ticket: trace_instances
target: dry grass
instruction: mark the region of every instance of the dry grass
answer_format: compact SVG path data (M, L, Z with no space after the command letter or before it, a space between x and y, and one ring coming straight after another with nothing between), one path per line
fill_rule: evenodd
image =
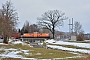
M1 54L5 52L4 50L0 50L0 54Z
M86 55L86 54L81 58L70 58L65 60L90 60L90 55Z
M88 55L84 57L83 56L82 60L90 60L90 55Z
M75 54L69 53L68 51L56 50L49 49L41 48L36 48L30 47L27 45L18 44L14 45L0 45L0 48L5 47L3 48L9 49L7 48L12 48L25 50L29 50L29 55L28 56L23 53L20 53L18 54L26 57L29 58L40 58L38 59L46 58L44 59L48 58L46 59L51 58L51 59L54 58L62 58L74 56L78 56ZM84 57L80 58L69 58L65 60L90 60L90 55L86 55L85 53ZM0 54L6 51L3 50L1 52L0 50ZM31 54L31 55L30 56L30 54Z
M20 53L17 55L20 55L30 58L30 57L35 58L62 58L74 56L77 56L77 54L73 54L66 51L59 50L55 50L42 48L36 48L30 47L27 45L18 44L14 45L9 45L3 46L5 45L0 45L0 48L3 47L7 49L10 48L12 48L20 50L20 49L23 50L29 50L28 54L29 52L29 55L25 55L24 53ZM0 53L3 53L5 51L0 51Z
M56 50L49 49L39 48L31 48L29 49L33 51L32 52L33 56L28 56L28 57L41 58L63 58L71 56L76 56L76 54L72 54L66 51ZM41 53L41 55L36 55L36 53Z

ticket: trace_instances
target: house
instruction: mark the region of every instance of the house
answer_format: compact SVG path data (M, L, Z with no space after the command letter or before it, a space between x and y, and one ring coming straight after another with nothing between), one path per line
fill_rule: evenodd
M89 40L90 38L90 33L86 34L84 34L84 39Z

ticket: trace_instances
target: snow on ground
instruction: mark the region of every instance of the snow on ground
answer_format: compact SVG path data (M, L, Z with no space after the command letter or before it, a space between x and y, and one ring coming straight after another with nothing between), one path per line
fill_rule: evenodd
M68 45L78 46L79 47L90 48L90 43L82 43L70 42L60 41L52 42L56 40L47 40L46 42L50 43L51 44L55 44ZM60 46L48 45L46 46L54 49L66 50L69 51L77 52L86 53L90 54L90 50L81 49L69 48Z
M25 56L19 55L18 56L19 53L28 54L29 55L28 51L29 53L29 50L23 50L11 48L10 49L0 48L0 51L5 51L5 52L0 54L0 57L4 57L5 59L5 57L16 58L25 58Z
M55 40L53 39L49 40L44 41L47 43L55 43Z
M70 42L61 41L57 41L54 43L50 42L54 40L49 40L51 41L47 40L46 42L53 44L58 44L65 45L69 45L78 46L79 47L90 48L90 43L82 43Z
M11 57L16 58L22 58L24 56L18 55L16 54L23 52L18 50L18 49L11 48L7 49L3 48L0 48L0 51L5 51L5 52L0 54L0 57L4 57L2 58L9 57L13 58Z
M1 43L0 44L1 45L7 45L9 44Z
M9 44L11 42L13 45L18 44L26 45L24 42L18 39L9 39Z
M80 49L68 48L60 46L47 45L47 47L54 48L52 49L57 49L69 51L76 52L86 53L90 54L90 50Z
M23 60L38 60L35 58L23 58Z
M0 54L0 57L4 57L5 59L5 57L18 58L27 58L25 56L19 55L17 54L22 53L26 55L33 55L29 53L30 51L29 50L25 50L12 48L6 49L8 48L2 47L1 49L0 47L0 51L4 51L4 52ZM76 43L72 42L74 43L70 42L66 42L60 41L56 41L52 39L53 40L47 40L46 42L53 44L57 44L68 45L75 45L81 47L83 47L90 48L90 44L88 43ZM78 52L86 53L90 54L90 50L79 49L69 48L64 47L60 46L47 45L47 47L49 47L55 49L65 50L69 51ZM13 43L11 44L20 44L25 45L25 43L19 40L12 42L12 39L11 39L8 41ZM40 54L39 52L38 54ZM85 46L84 47L84 45L85 45Z
M5 51L4 53L0 54L1 57L3 58L7 57L6 58L10 57L11 58L23 58L23 56L19 55L16 54L21 52L19 51L10 51L12 52Z
M3 50L8 51L9 50L10 51L11 50L16 51L18 49L11 48L9 49L5 49Z
M3 42L3 39L0 39L0 42Z
M12 43L15 44L20 44L24 45L25 44L21 41L16 41Z
M90 40L83 40L86 42L90 42Z
M7 58L10 57L10 58L25 58L25 56L22 56L22 55L18 55L19 53L28 54L29 50L22 50L22 49L9 48L8 50L6 47L2 47L0 48L0 51L5 51L4 52L0 54L0 57L4 58L7 57ZM22 44L22 45L25 45L25 43L19 40L18 41L14 41L12 39L9 39L9 42L12 42L12 44ZM1 45L6 45L6 44L0 43ZM12 41L13 41L13 42Z
M28 50L22 50L24 53L28 53L30 51Z

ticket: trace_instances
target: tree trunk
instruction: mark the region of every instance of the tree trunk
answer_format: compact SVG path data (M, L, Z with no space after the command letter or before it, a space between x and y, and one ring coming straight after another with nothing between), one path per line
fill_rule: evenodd
M55 32L54 25L53 28L53 34L52 32L53 36L53 40L55 37L54 36Z
M3 40L4 38L3 43L9 44L8 43L8 38L7 40L8 36L6 35L4 35Z

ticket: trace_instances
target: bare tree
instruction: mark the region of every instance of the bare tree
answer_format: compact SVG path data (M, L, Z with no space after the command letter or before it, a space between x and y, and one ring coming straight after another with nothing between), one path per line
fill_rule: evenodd
M76 34L77 35L82 32L84 32L82 29L82 24L81 26L80 22L76 21L74 24L74 30Z
M29 31L30 24L29 21L26 20L21 30L21 34L23 35L23 33L28 33Z
M27 21L24 23L24 30L27 30L27 34L29 32L29 28L30 24L29 21L25 20Z
M7 39L7 37L9 37L11 33L12 33L15 28L16 27L18 18L17 13L14 9L14 7L13 7L11 2L9 1L8 1L4 4L2 4L2 8L0 10L0 19L1 17L0 21L2 21L1 26L3 27L1 29L5 38L4 39L4 43L6 43Z
M80 22L76 21L74 24L74 30L76 34L77 38L77 41L83 41L84 39L84 32L82 28L82 24L81 26Z
M41 15L42 16L37 18L38 20L38 24L43 27L45 27L50 30L50 31L53 35L53 39L54 38L55 30L56 27L59 27L63 25L63 20L66 20L67 18L65 15L64 17L65 13L60 12L62 11L56 10L50 10L48 11Z
M77 35L77 41L83 41L84 39L84 34L85 33L81 32Z
M32 24L30 25L29 21L26 21L23 26L21 30L21 34L23 35L23 33L28 33L39 32L39 30L38 25L34 24Z
M40 32L38 31L40 30L38 26L39 25L33 24L31 25L30 26L30 33L36 32Z

